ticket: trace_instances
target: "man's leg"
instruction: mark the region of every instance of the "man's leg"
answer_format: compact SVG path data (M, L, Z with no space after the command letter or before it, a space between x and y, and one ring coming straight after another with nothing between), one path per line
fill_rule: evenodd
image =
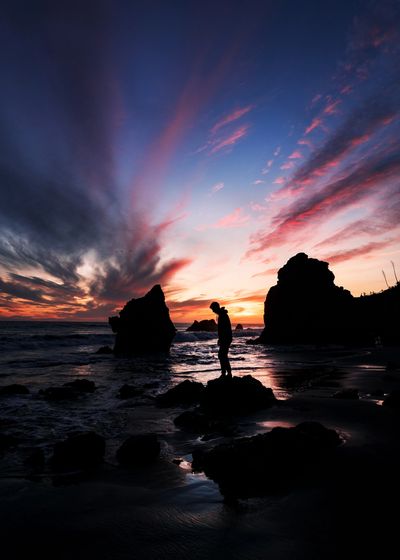
M221 375L224 376L225 376L226 372L226 364L224 348L225 347L221 346L219 347L218 356L220 363L221 371Z

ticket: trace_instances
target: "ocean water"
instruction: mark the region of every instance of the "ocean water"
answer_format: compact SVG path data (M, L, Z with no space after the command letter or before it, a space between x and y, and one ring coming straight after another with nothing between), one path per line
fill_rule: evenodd
M47 456L51 453L52 446L72 432L82 430L94 430L106 438L108 458L112 461L117 447L129 433L156 431L166 440L170 455L182 454L194 443L187 440L184 446L173 424L170 411L158 411L154 405L155 396L186 378L205 383L219 374L216 333L186 332L187 325L177 325L178 330L169 355L157 355L126 358L117 358L112 355L95 354L100 346L113 345L114 337L107 323L97 323L0 321L0 386L17 383L27 386L30 394L17 396L0 396L0 430L18 439L18 446L1 461L0 471L18 469L33 449L42 448ZM295 391L304 389L316 372L320 375L342 356L342 349L320 352L311 348L305 353L303 348L278 348L250 345L249 341L260 334L261 329L253 326L235 332L230 352L230 358L234 375L251 375L257 378L266 386L271 387L278 398L285 399ZM40 394L40 390L82 378L94 381L97 388L93 394L82 395L77 401L49 402ZM141 396L126 400L118 399L119 388L126 383L144 390ZM296 383L289 374L297 370L301 372ZM304 371L312 373L304 376Z

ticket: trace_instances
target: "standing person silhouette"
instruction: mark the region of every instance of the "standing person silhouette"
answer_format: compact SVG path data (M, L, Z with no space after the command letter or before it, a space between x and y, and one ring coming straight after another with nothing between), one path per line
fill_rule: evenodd
M232 341L232 332L231 323L228 315L228 311L217 302L212 302L210 308L214 313L218 315L218 341L219 349L218 353L221 369L221 377L227 377L231 378L232 376L230 363L228 357L229 348Z

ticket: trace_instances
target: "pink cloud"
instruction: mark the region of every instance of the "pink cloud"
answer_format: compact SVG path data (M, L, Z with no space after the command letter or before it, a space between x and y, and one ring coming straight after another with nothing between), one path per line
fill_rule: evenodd
M279 168L282 170L292 169L294 166L295 165L293 161L288 161L290 162L286 162Z
M324 257L323 260L328 262L331 264L335 264L349 260L353 259L355 257L360 257L369 255L375 251L382 249L389 245L393 240L384 240L377 242L371 242L360 247L356 247L348 250L339 252L327 257Z
M220 219L213 227L219 229L223 229L230 228L239 227L244 224L249 220L249 216L244 214L242 208L236 208L232 213Z
M227 137L217 140L213 146L209 153L212 154L216 153L221 150L228 147L235 145L240 139L246 136L250 125L244 125L239 128L233 132Z
M339 100L335 100L337 101L331 102L325 107L325 108L323 112L329 115L337 113L338 111L336 110L339 104L341 104L341 101Z
M219 120L212 128L210 132L214 136L218 131L219 129L239 119L246 114L251 111L254 107L254 105L248 105L248 106L241 108L236 109L235 111Z
M311 148L313 145L311 141L307 139L301 138L303 139L299 139L297 143L299 145L305 145Z
M290 156L289 154L289 159L299 159L303 158L303 155L298 151L294 151Z
M280 176L275 179L273 183L275 184L282 185L286 183L286 178L282 176Z
M280 154L281 148L279 145L274 152L273 155L276 157Z
M322 119L318 117L317 117L313 119L310 125L306 128L305 133L306 135L312 132L312 131L318 127L320 127L323 123Z
M265 181L260 179L258 179L254 181L253 184L256 185L262 184L266 182Z

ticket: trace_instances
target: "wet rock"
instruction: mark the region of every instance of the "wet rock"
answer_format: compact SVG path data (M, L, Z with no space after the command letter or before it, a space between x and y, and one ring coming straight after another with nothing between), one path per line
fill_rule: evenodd
M235 328L236 332L237 331L243 330L243 325L239 323L238 323Z
M224 433L229 430L229 425L225 422L211 417L198 409L195 410L185 411L174 419L174 424L180 428L192 432L202 434L219 432L220 433Z
M159 457L160 451L160 444L156 434L140 434L130 436L121 446L117 451L116 457L120 465L129 466L140 465L150 463L154 461Z
M357 389L353 388L347 388L334 393L333 398L340 399L358 400L359 398L359 393Z
M49 387L45 389L40 390L39 393L45 400L52 401L75 400L79 398L80 394L79 392L69 387L60 386L62 387Z
M305 422L293 428L276 427L268 433L246 438L242 438L229 443L221 444L209 450L197 449L193 451L193 461L192 466L195 471L204 471L207 476L218 483L222 494L231 498L246 498L284 491L299 483L322 472L333 451L341 442L339 435L333 430L328 429L316 422Z
M11 384L4 386L0 387L0 395L23 395L28 394L30 393L29 389L25 386L20 384Z
M201 408L211 413L224 414L241 414L253 412L262 409L267 408L275 404L277 400L274 395L272 389L266 387L259 381L250 375L242 377L222 377L209 381L205 389L201 395L200 402Z
M214 319L209 319L211 320L203 320L199 321L195 320L192 325L185 330L190 331L195 331L193 332L200 331L213 332L217 332L218 329L217 324Z
M81 432L70 436L65 440L55 444L54 449L53 456L51 460L53 467L58 470L62 470L74 468L78 468L85 469L93 467L99 464L103 461L105 450L105 439L94 432Z
M176 330L170 318L168 308L165 303L165 297L160 285L155 285L144 297L130 300L119 313L119 317L109 317L109 323L116 336L114 350L114 354L136 354L158 352L168 352L176 332Z
M93 381L86 379L77 379L71 382L64 383L63 387L69 388L79 393L93 393L96 389L95 383Z
M123 399L127 399L139 396L143 394L143 390L137 388L137 387L127 384L125 384L119 389L118 398Z
M400 409L400 390L399 389L395 390L394 390L388 395L384 398L383 405L386 406L398 409Z
M113 354L113 349L109 346L102 346L94 353L97 354L105 354L105 355L109 354Z
M205 389L203 383L187 380L185 380L169 390L166 393L158 395L156 399L156 404L161 407L167 407L179 405L189 405L198 402Z

